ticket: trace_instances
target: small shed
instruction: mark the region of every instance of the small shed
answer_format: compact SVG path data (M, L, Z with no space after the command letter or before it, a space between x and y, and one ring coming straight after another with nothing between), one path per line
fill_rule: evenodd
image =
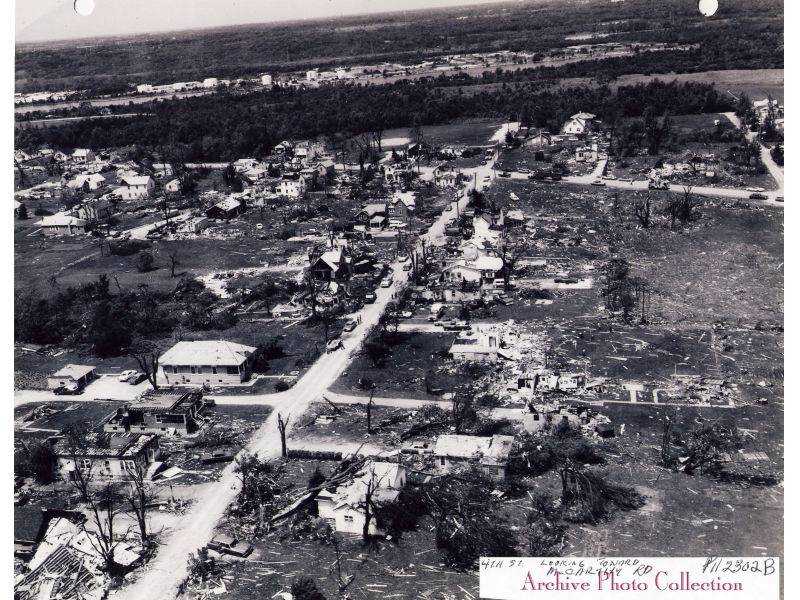
M81 388L96 378L95 369L97 367L84 365L76 365L70 364L58 371L48 378L48 389L56 389L75 382Z

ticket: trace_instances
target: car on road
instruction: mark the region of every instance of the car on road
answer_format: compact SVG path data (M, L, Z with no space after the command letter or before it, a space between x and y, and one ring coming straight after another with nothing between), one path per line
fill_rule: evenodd
M500 173L499 172L499 177L508 178L512 177L511 176L510 172L504 171Z
M391 286L393 282L391 278L387 278L383 280L382 280L380 284L381 289L382 288L386 288L391 287Z
M755 192L757 193L754 193L750 194L749 199L760 200L765 200L769 198L764 194Z
M490 175L486 175L484 178L484 181L488 181L492 178L491 177Z
M602 179L607 180L612 180L616 179L614 175L610 174L607 174L602 176Z
M368 304L373 303L376 301L376 295L371 292L366 294L364 298L364 302Z
M256 224L256 230L262 230L263 228L263 224L261 223Z
M455 205L451 204L447 207L446 211L452 211L454 210L454 206Z
M351 332L357 327L358 323L354 320L349 320L345 325L343 329L344 332Z
M137 370L126 370L121 373L118 377L118 381L122 382L126 382L127 381L133 376L137 374Z
M405 263L402 268L402 270L407 272L412 270L413 265L409 262L410 263Z
M784 197L782 196L776 196L775 199L776 202L784 202Z
M53 390L55 395L79 395L84 392L83 388L82 388L75 384L68 384Z
M337 339L331 340L326 344L326 351L329 353L334 351L342 347L342 343L341 339Z
M404 318L412 318L413 316L413 312L409 311L404 311L401 313L401 317Z
M590 183L590 185L595 186L601 187L606 185L606 184L603 180L597 179Z
M528 175L528 179L530 180L534 180L541 179L535 173L532 173Z
M530 173L530 169L524 168L525 167L517 169L519 173L521 173L525 174Z
M748 187L747 186L746 191L753 192L762 192L766 191L765 188L759 187Z
M409 260L409 256L406 254L401 254L403 255L399 255L397 260L402 263L403 262L405 262Z
M246 557L252 552L253 548L250 544L239 540L229 535L220 534L213 537L207 547L221 553L242 557Z
M147 376L143 373L137 373L127 381L131 385L137 385L141 383L146 380L147 380Z

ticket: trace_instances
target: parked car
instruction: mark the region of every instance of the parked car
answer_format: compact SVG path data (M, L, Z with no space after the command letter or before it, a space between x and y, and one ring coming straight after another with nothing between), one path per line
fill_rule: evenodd
M364 298L364 302L368 304L373 303L376 301L376 295L371 292L366 294Z
M761 200L765 200L769 198L765 195L766 194L761 193L751 193L749 197L750 199Z
M407 263L403 265L402 270L405 271L411 271L413 266L412 265L411 263Z
M342 347L342 344L341 339L336 338L338 339L331 340L327 343L326 348L326 349L328 353L336 350Z
M256 224L256 230L262 230L263 228L263 224L261 223Z
M353 320L349 320L345 325L343 329L344 332L351 332L357 327L358 323Z
M137 374L137 370L126 370L121 373L118 378L119 382L124 382L128 381L131 377Z
M234 537L222 534L220 534L213 537L208 544L208 548L212 549L218 552L241 557L246 557L252 552L253 548L249 543L239 541Z
M598 178L590 183L590 185L595 186L601 187L606 185L606 183Z
M405 262L409 260L409 256L405 254L398 256L398 261L401 262Z
M518 169L518 172L521 173L525 174L530 173L530 170L526 168L523 167Z
M82 394L84 390L76 384L70 384L54 389L54 395L78 395Z
M776 196L775 201L778 202L784 202L784 197L782 196Z
M382 280L380 284L381 289L382 288L387 288L391 286L393 282L391 278L387 278L383 280Z
M505 178L510 178L511 176L510 172L504 171L500 173L499 172L499 176Z
M127 381L131 385L137 385L147 380L147 376L143 373L137 373Z

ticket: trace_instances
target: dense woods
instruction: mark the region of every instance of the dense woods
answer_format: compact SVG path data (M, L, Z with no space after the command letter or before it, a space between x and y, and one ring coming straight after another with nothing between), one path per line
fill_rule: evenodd
M605 119L624 117L642 117L646 108L659 117L667 111L677 115L734 110L733 99L716 91L712 85L690 82L656 82L621 87L614 90L608 86L585 86L538 91L534 83L504 84L472 93L440 87L434 81L425 83L399 82L391 86L346 86L296 90L279 88L245 95L223 94L141 105L151 116L112 121L78 121L57 128L15 128L15 148L32 149L45 145L53 148L142 146L147 147L178 146L187 161L228 161L247 155L265 156L284 139L309 138L321 135L332 139L337 133L356 134L413 126L415 122L429 126L459 119L488 117L529 120L531 124L557 132L569 116L580 111L589 111Z

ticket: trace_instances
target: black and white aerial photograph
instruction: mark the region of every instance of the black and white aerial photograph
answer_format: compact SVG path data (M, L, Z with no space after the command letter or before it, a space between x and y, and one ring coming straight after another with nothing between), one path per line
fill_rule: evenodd
M784 2L780 0L315 0L287 4L254 0L16 0L13 45L13 263L8 260L8 313L13 309L13 599L18 600L513 600L481 588L485 557L600 569L618 558L720 557L720 575L780 565L781 594L749 592L734 598L783 599L784 555ZM701 596L675 571L666 598L717 598L710 583ZM533 591L525 598L589 598L603 595Z

